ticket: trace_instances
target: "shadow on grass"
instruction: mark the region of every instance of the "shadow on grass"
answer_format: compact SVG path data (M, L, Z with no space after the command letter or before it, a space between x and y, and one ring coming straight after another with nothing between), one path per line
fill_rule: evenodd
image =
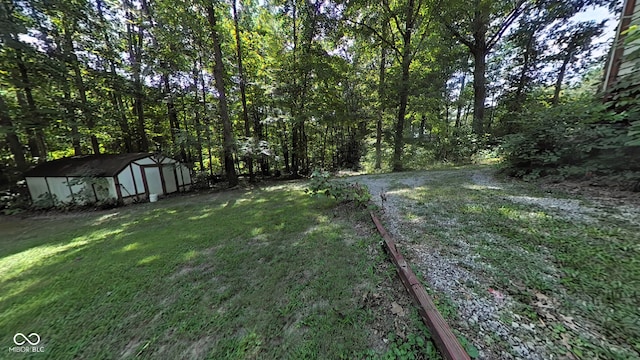
M19 239L3 240L0 264L5 270L0 277L0 326L8 337L2 339L4 345L11 346L11 336L18 332L38 332L48 356L54 358L164 357L169 358L243 358L257 355L268 358L291 356L314 357L319 354L341 356L364 346L366 331L359 329L367 314L353 304L351 286L353 267L345 266L352 257L339 246L343 229L331 222L325 214L331 203L309 199L296 191L266 191L254 190L230 199L188 201L172 200L74 220L48 220L50 227L25 232Z

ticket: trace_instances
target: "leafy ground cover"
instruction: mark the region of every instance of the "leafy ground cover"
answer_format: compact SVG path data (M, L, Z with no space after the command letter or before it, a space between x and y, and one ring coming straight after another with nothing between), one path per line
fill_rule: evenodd
M352 178L369 186L373 193L384 192L386 196L384 219L413 264L424 277L426 286L432 289L441 309L460 333L465 335L481 349L481 358L515 358L544 359L554 357L573 359L640 359L640 296L640 209L637 205L546 190L530 184L494 179L491 169L471 167L453 170L366 176Z
M179 358L183 359L304 358L419 358L428 352L434 353L433 344L422 335L415 311L379 250L378 240L369 225L362 225L363 214L336 209L333 200L306 196L299 185L283 185L243 191L169 198L153 204L142 204L104 212L64 215L28 219L0 218L0 330L4 357L15 333L39 333L44 352L21 354L27 357L61 359L84 358Z

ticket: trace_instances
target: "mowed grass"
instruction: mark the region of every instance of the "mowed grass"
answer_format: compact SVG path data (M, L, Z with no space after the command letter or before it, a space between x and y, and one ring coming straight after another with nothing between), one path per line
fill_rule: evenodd
M420 225L425 236L415 240L440 247L446 251L463 256L467 251L478 255L476 262L483 265L481 270L494 287L509 294L524 306L517 311L537 324L547 322L553 327L553 335L566 344L558 350L564 354L569 346L572 353L580 358L600 358L623 359L637 358L640 348L640 214L626 208L607 207L560 193L550 194L530 185L518 183L485 184L473 180L474 173L488 174L487 169L473 169L423 173L423 186L411 188L399 183L392 190L412 200L413 206L404 207L403 214L408 222ZM546 308L536 307L545 296L551 298L543 304Z
M137 205L100 213L7 223L6 218L0 224L0 340L3 355L51 359L94 358L162 358L166 359L279 358L351 358L365 352L370 346L370 312L357 304L362 292L374 288L381 279L375 275L366 250L368 242L378 240L359 237L347 223L335 218L330 200L309 198L299 188L279 188L167 199L154 204ZM7 348L13 345L13 334L39 333L44 354L7 354Z

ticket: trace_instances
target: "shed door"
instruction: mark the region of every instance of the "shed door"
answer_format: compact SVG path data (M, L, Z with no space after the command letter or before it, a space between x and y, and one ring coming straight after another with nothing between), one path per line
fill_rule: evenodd
M160 176L160 172L158 167L141 167L145 172L145 176L147 181L149 193L154 194L164 194L161 180Z
M176 179L175 168L173 164L169 165L163 165L162 168L163 177L165 182L166 192L168 193L172 193L177 191L178 190L176 182Z

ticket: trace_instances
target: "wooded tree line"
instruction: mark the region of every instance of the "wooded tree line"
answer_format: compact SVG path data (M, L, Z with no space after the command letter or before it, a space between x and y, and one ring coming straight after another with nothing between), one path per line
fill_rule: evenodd
M563 90L586 70L605 61L591 57L604 23L571 21L575 14L597 4L615 9L619 2L610 0L322 0L216 1L194 0L2 0L0 11L0 155L5 179L15 180L32 164L69 155L157 151L187 162L200 174L225 174L232 185L237 182L237 173L268 175L280 171L295 175L309 173L312 168L354 168L365 155L375 168L403 169L412 153L438 160L459 160L478 148L479 144L522 130L512 120L532 101L554 105L563 101Z

